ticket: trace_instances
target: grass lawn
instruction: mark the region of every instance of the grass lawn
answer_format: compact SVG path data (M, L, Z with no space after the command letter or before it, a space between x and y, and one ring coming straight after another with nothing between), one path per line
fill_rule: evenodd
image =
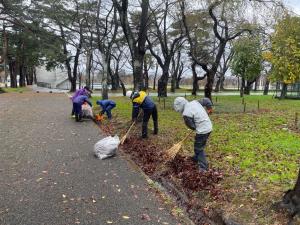
M270 96L246 96L243 101L239 96L219 96L213 98L215 106L211 119L213 123L213 130L206 151L211 167L218 168L225 173L225 177L219 185L224 192L225 199L216 201L207 195L203 198L203 193L195 193L195 196L201 196L204 208L221 208L225 214L229 214L244 224L281 224L283 220L282 216L271 209L272 204L281 199L283 192L294 186L300 163L300 137L296 127L300 125L295 122L296 113L300 111L300 100L282 100L274 99ZM158 107L159 115L159 136L150 136L151 141L163 149L167 149L184 137L188 130L185 126L180 115L172 109L173 97L164 99L153 98ZM117 133L124 134L124 130L130 121L131 115L131 101L124 97L117 97L112 99L116 101L117 106L113 111L113 115L116 121L124 126L119 126ZM193 135L186 142L181 154L188 155L193 155ZM152 130L152 121L148 124ZM140 130L136 130L137 134L140 135ZM194 99L190 95L189 100Z
M2 91L6 93L11 93L18 92L20 93L31 90L26 87L19 87L17 88L1 88Z

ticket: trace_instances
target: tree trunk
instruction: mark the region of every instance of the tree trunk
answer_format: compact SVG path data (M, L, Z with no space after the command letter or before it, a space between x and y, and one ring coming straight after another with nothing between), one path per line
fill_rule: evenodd
M221 79L220 86L220 90L223 91L225 90L224 86L225 76L224 74Z
M8 41L7 34L5 30L5 25L3 25L3 57L4 73L4 82L7 87L7 79L8 75L7 71L8 59L7 55L8 51Z
M219 92L220 90L221 80L221 76L220 76L217 81L214 91L215 92Z
M258 85L260 80L260 76L258 76L255 80L254 92L255 91L259 90L258 89Z
M89 88L91 88L91 78L90 73L91 75L92 59L92 55L93 57L91 49L88 49L87 53L86 70L86 86Z
M27 67L26 73L26 77L27 85L32 85L33 83L33 78L34 76L33 71L33 67L29 67L28 69Z
M124 84L120 78L119 79L122 89L123 95L125 98L126 94L126 88Z
M133 70L134 86L134 90L142 90L144 87L143 70L143 57L145 56L140 54L139 56L134 59L133 60Z
M11 84L10 85L11 88L17 88L17 81L16 77L17 73L17 62L13 60L14 61L10 61L9 63L10 79Z
M156 88L156 81L158 70L158 64L156 64L155 77L154 75L153 86L153 90L157 89Z
M176 74L175 71L172 75L171 80L171 92L175 93L176 85Z
M209 98L210 100L212 96L211 95L213 88L214 78L214 74L212 72L208 72L206 78L207 76L207 82L205 86L204 93L205 91L205 97Z
M167 97L167 93L168 77L168 66L166 70L166 68L163 69L163 73L161 77L158 81L158 96L161 97Z
M82 85L82 75L79 71L78 77L79 85L79 89L81 89Z
M220 73L219 79L217 81L214 91L216 92L223 91L224 89L224 84L225 78L224 73Z
M267 79L265 84L264 89L263 95L268 95L269 87L269 83L271 82Z
M253 82L251 82L247 81L247 83L244 89L244 94L249 95L250 95L250 93Z
M184 65L182 61L176 78L176 89L180 89L180 81L181 81L184 68Z
M287 85L284 83L283 82L280 96L280 99L284 99L286 97L287 91Z
M294 224L296 223L292 223L293 219L296 215L300 215L300 170L299 168L298 176L294 189L290 190L287 191L283 197L281 204L280 204L282 208L288 209L289 212L291 217L289 223L290 224Z
M144 70L144 85L145 83L144 87L146 91L149 87L149 78L147 66L145 59L144 62L144 66L143 64Z
M195 96L197 95L197 91L199 90L198 80L196 70L196 64L197 63L193 62L192 67L192 72L193 78L192 76L193 80L192 78L193 85L192 90L192 95L196 95Z
M33 69L33 80L34 84L37 84L37 79L35 66Z
M239 85L240 87L240 97L243 97L244 95L245 81L245 80L242 76L241 84Z
M20 75L19 80L19 85L20 87L24 87L26 86L25 81L25 69L23 65L23 62L19 67L19 77Z
M108 73L107 75L108 70L107 72L108 66L108 56L106 56L103 52L102 54L102 59L104 60L103 64L103 68L102 83L102 99L108 99L108 94L107 79Z

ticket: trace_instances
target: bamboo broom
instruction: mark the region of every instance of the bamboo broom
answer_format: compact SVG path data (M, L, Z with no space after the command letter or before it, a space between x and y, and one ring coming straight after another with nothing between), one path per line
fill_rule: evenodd
M181 141L176 144L175 143L172 147L165 151L164 159L163 163L162 163L157 167L154 175L153 176L158 178L159 177L166 171L167 167L167 163L173 160L180 150L184 142L193 132L194 131L190 131Z
M193 130L189 132L181 141L176 144L175 144L165 152L165 161L167 162L173 160L177 154L180 150L184 142L193 132Z
M128 135L130 131L135 124L135 121L134 121L129 128L125 135L121 138L120 143L122 146L123 144L127 138Z

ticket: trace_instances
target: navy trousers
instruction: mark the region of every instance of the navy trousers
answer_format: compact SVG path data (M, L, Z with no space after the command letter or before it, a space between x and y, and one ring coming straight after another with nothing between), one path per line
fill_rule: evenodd
M197 162L198 162L200 168L206 170L208 169L208 163L207 161L205 152L204 152L207 141L209 137L210 133L206 133L208 134L196 134L195 139L194 146L194 150L195 156L194 154L193 159Z

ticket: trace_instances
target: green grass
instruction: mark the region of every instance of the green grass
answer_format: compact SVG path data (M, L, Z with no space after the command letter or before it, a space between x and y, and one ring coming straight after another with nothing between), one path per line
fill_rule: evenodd
M19 93L24 92L30 90L26 87L19 87L17 88L0 88L6 93L13 93L18 92Z
M275 216L270 215L266 216L266 212L274 200L280 200L283 192L294 186L300 163L300 139L298 131L294 129L295 121L295 113L300 111L300 101L294 100L283 100L273 99L272 96L247 96L243 99L246 104L246 111L244 114L244 106L242 100L239 96L218 96L216 100L214 96L214 113L210 116L213 123L213 130L206 151L211 166L221 169L227 175L221 185L232 198L230 204L224 202L223 206L229 210L233 214L238 211L242 213L239 207L242 204L248 207L258 216L255 224L271 224L276 220ZM157 137L151 137L155 143L166 149L176 142L180 140L188 131L183 122L181 116L172 109L174 98L170 97L164 99L153 98L158 107L159 117L159 127L160 135ZM118 121L125 122L130 121L131 115L131 103L129 99L125 97L112 98L116 101L117 106L113 111L113 115L117 117ZM186 142L182 154L193 155L193 136ZM244 223L251 222L251 217L243 221ZM249 212L244 210L244 215L246 219ZM197 99L192 96L188 96L189 100ZM257 191L246 189L250 186ZM151 129L152 124L151 121L149 124ZM256 201L252 202L253 197Z

